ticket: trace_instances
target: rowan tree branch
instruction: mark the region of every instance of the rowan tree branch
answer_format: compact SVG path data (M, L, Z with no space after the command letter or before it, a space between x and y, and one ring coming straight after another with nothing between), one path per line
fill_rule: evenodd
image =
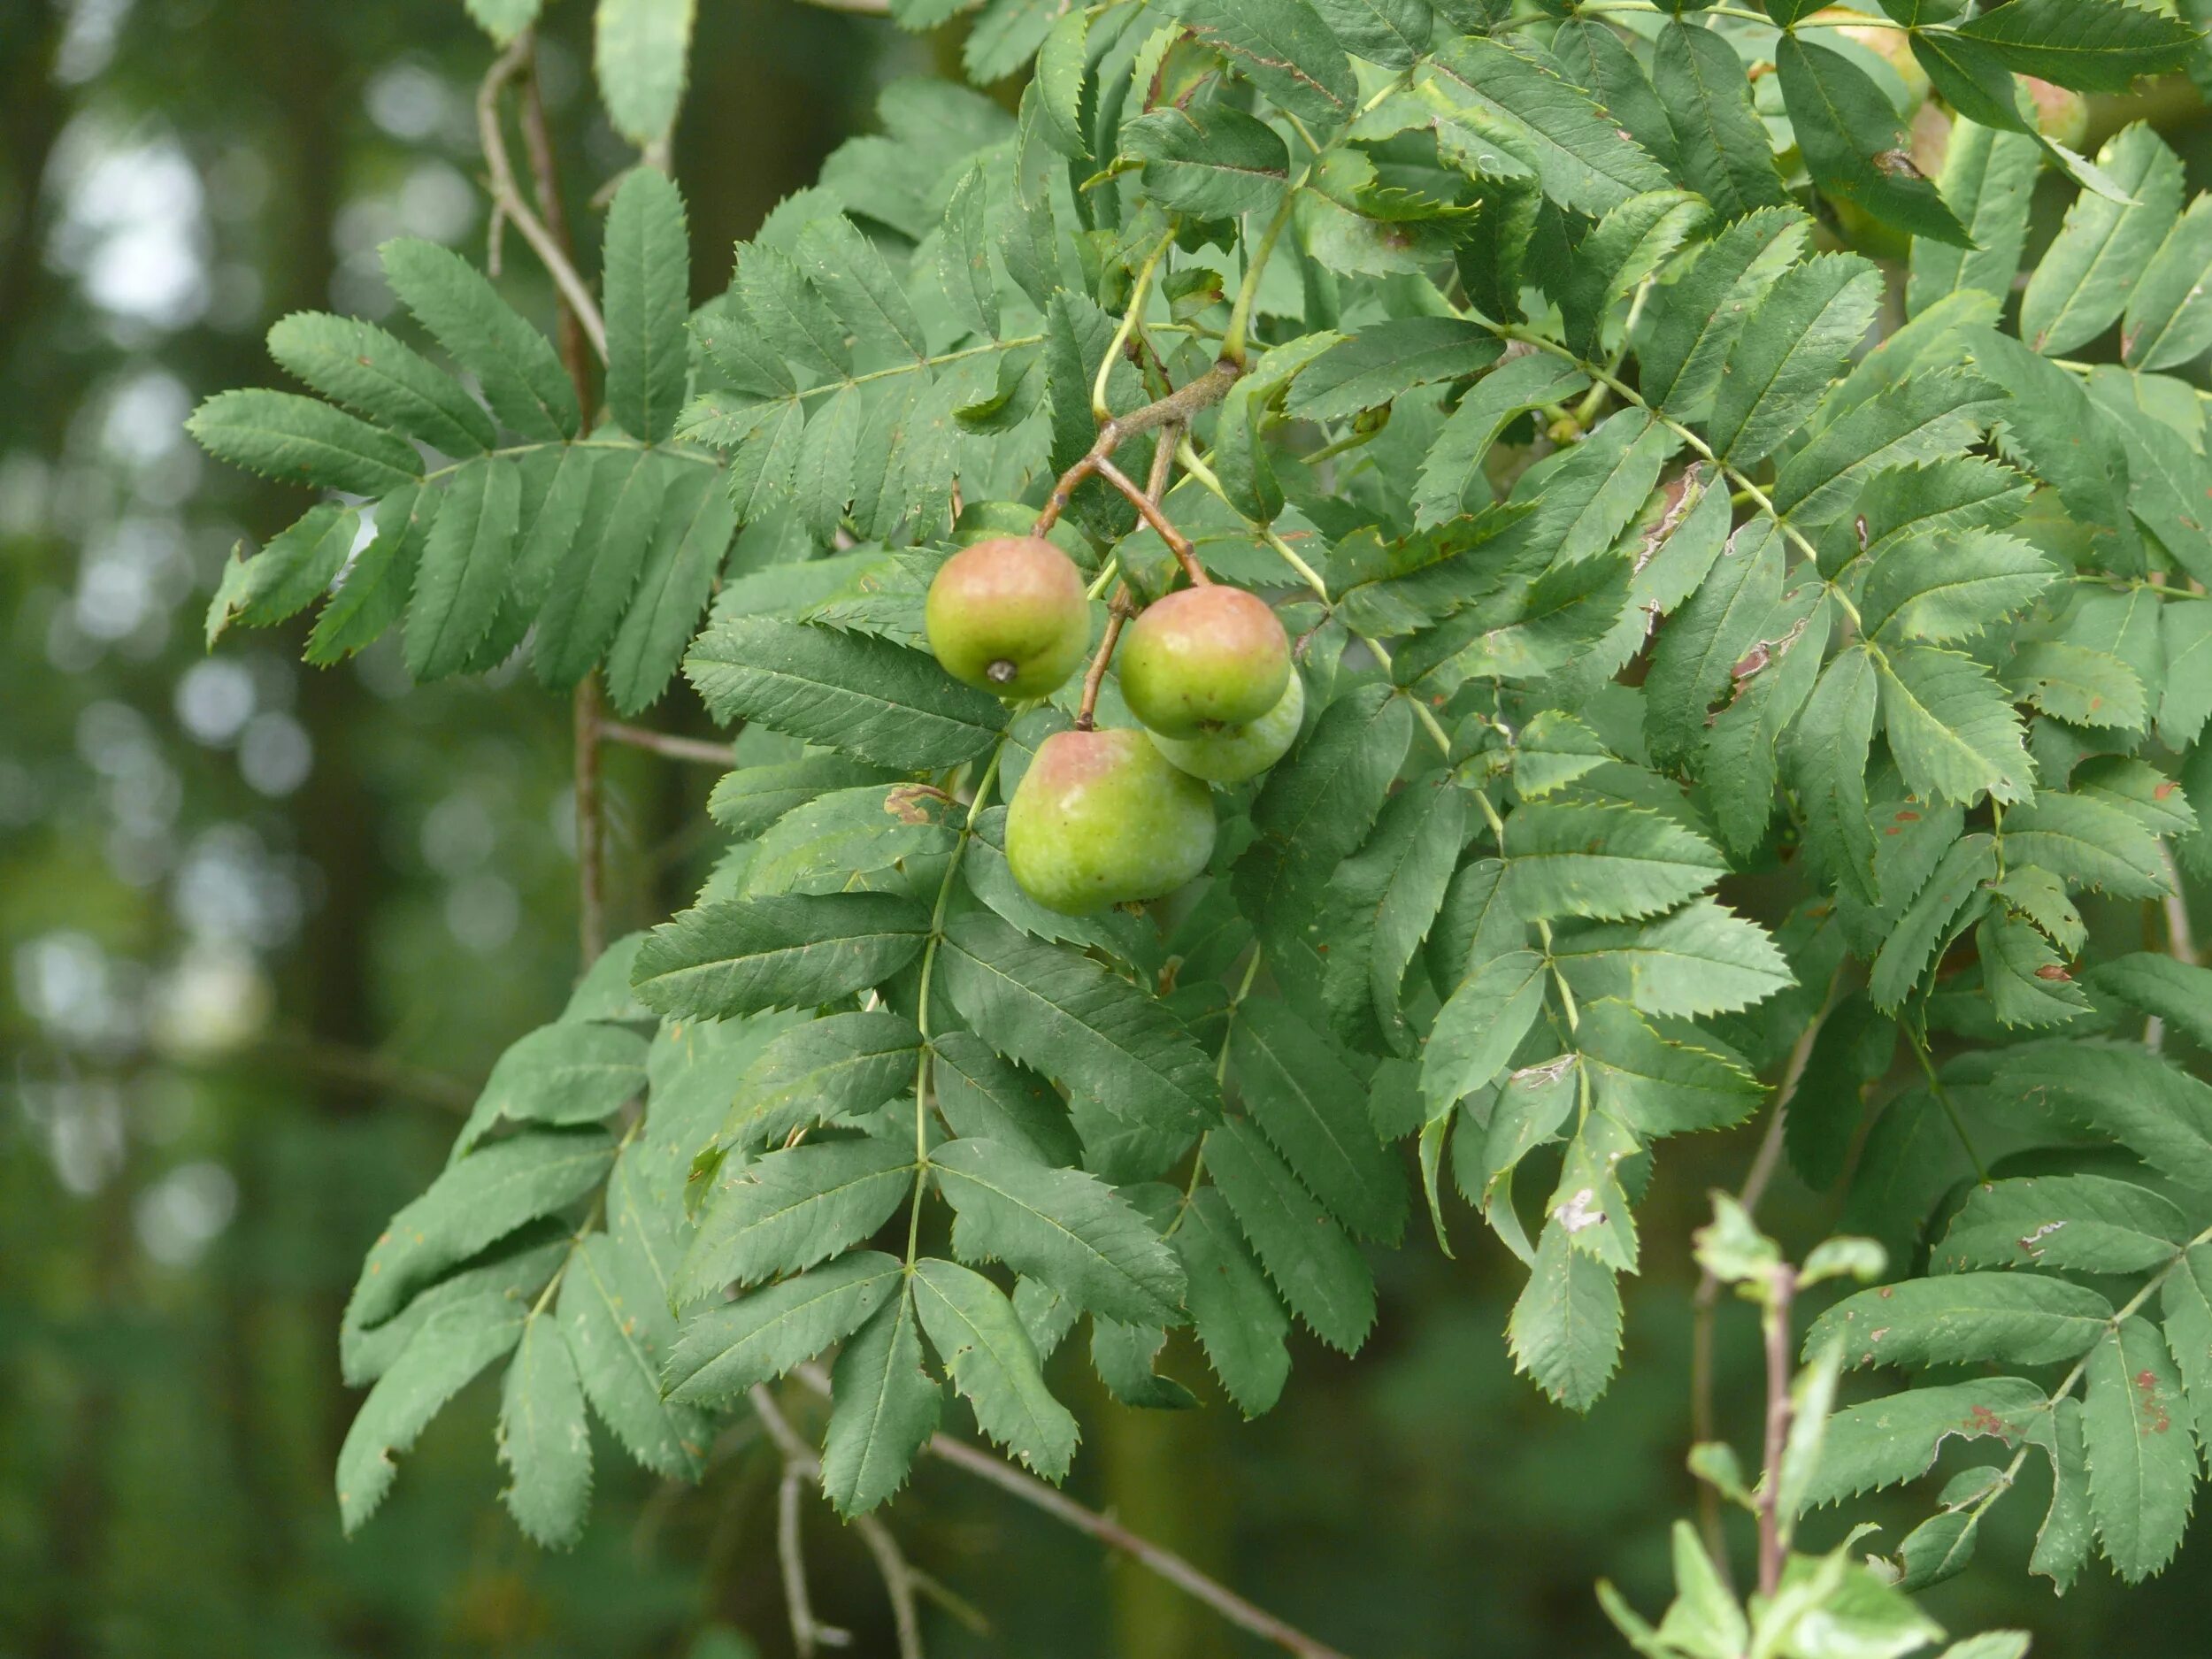
M766 1386L756 1385L749 1392L751 1404L786 1461L780 1496L780 1548L795 1643L803 1654L811 1653L813 1641L841 1647L851 1644L850 1632L821 1624L810 1611L798 1532L798 1494L803 1484L819 1482L822 1466L812 1448L787 1419ZM890 1531L873 1515L863 1515L853 1523L874 1559L892 1606L901 1659L925 1659L916 1601L917 1577Z
M1302 1659L1348 1659L1347 1655L1270 1614L1210 1577L1179 1555L1064 1495L1056 1488L984 1450L941 1433L933 1434L926 1449L940 1459L967 1471L1076 1530L1126 1555L1210 1607L1236 1626ZM830 1379L818 1365L805 1363L793 1372L808 1387L826 1398L831 1395Z
M732 742L695 739L611 721L602 721L598 732L603 741L627 745L671 758L726 770L733 765Z
M1194 415L1220 401L1244 372L1238 365L1225 359L1178 389L1128 414L1111 418L1102 424L1092 449L1063 472L1036 521L1033 534L1042 535L1061 518L1075 489L1101 469L1125 441L1171 424L1186 426Z
M498 210L518 228L550 274L565 303L571 309L603 363L607 351L604 323L596 304L569 256L525 197L511 165L501 122L500 97L507 83L529 65L534 47L534 32L526 29L494 62L480 87L476 103L479 133L488 172L488 184Z

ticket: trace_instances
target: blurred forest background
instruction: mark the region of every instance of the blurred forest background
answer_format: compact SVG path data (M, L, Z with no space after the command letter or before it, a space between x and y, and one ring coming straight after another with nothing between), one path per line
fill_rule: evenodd
M262 333L295 308L386 314L374 246L403 231L483 254L472 96L491 50L453 0L0 0L0 1655L20 1656L780 1655L788 1646L771 1540L777 1460L741 1440L721 1447L702 1488L665 1488L609 1455L587 1541L570 1555L540 1554L496 1509L488 1381L436 1423L362 1538L341 1541L330 1468L357 1398L339 1382L334 1332L357 1262L387 1216L428 1179L493 1056L559 1007L576 970L568 709L520 677L411 690L392 641L330 672L296 662L303 626L203 651L198 619L229 546L286 524L298 500L205 461L180 425L205 393L272 380ZM1616 1652L1589 1587L1604 1574L1647 1607L1663 1598L1667 1522L1693 1506L1686 1450L1690 1274L1673 1251L1631 1285L1625 1378L1586 1421L1555 1411L1511 1373L1501 1333L1518 1273L1459 1206L1456 1261L1424 1236L1379 1259L1384 1317L1356 1363L1307 1344L1284 1405L1248 1425L1211 1391L1201 1413L1138 1413L1105 1402L1073 1352L1064 1382L1090 1406L1072 1489L1352 1654L1516 1658ZM695 299L727 282L731 244L856 131L892 78L956 70L958 44L783 0L704 0L675 162L693 212ZM890 1517L918 1563L989 1623L933 1615L931 1652L1191 1659L1257 1651L1194 1601L954 1470L926 1466ZM2201 1529L2162 1580L2132 1595L2094 1576L2062 1601L2022 1574L2032 1506L2006 1506L1978 1567L1928 1598L1953 1627L2029 1626L2045 1659L2177 1652L2212 1624L2212 1546ZM626 750L609 754L615 932L680 908L703 873L710 771ZM572 203L630 159L591 96L586 12L554 4L541 53ZM888 1616L864 1552L816 1504L810 1542L818 1606L868 1655L891 1652ZM1663 1164L1647 1225L1678 1241L1750 1155L1744 1136L1692 1143ZM1758 1401L1751 1310L1726 1309L1722 1326L1723 1428L1747 1444ZM1836 1218L1787 1179L1768 1217L1800 1246ZM2193 98L2154 106L2202 183L2212 175ZM549 326L550 289L511 237L507 290ZM1902 1534L1927 1506L1927 1486L1854 1511ZM704 716L681 687L654 715L663 728L706 734Z

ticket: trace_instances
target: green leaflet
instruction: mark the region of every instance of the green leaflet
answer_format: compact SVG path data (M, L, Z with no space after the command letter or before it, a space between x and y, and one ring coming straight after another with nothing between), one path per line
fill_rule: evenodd
M608 1118L645 1087L646 1039L614 1025L565 1020L541 1027L521 1039L502 1054L456 1141L451 1158L457 1161L500 1119L562 1125L587 1123Z
M1180 1225L1171 1240L1183 1263L1187 1282L1187 1300L1198 1338L1225 1391L1248 1418L1270 1409L1279 1398L1291 1367L1286 1343L1291 1323L1251 1254L1219 1188L1208 1186L1193 1194Z
M688 241L682 198L668 178L649 166L635 169L624 179L609 211L603 256L608 356L606 394L609 411L626 431L649 444L670 437L687 388ZM669 11L667 0L618 0L600 12L602 77L608 74L608 12ZM679 4L687 22L689 4ZM665 99L672 118L674 98Z
M329 503L315 506L250 558L240 557L243 543L227 562L205 619L205 638L211 649L234 619L250 626L271 626L295 614L325 593L342 567L357 532L358 518L353 511ZM420 487L405 486L395 499L412 499Z
M916 1265L914 1300L922 1325L956 1389L972 1406L979 1428L1035 1471L1049 1479L1060 1479L1071 1463L1080 1432L1073 1417L1049 1393L1042 1378L1035 1348L1007 1298L984 1276L949 1262L928 1258Z
M2049 1403L2042 1389L2020 1378L1995 1377L1966 1383L1912 1389L1840 1410L1830 1418L1816 1474L1806 1491L1805 1506L1811 1509L1916 1478L1929 1470L1946 1440L1996 1438L2010 1448L2026 1442L2050 1445Z
M2052 1107L2131 1150L2153 1169L2194 1190L2212 1188L2212 1087L2180 1071L2140 1048L2121 1043L2052 1043L2015 1052L1998 1070L1997 1087L2016 1098Z
M2186 1525L2199 1471L2181 1394L2181 1379L2154 1325L2132 1317L2108 1333L2089 1356L2082 1416L2089 1471L2090 1509L2105 1554L2125 1581L2139 1582L2164 1565L2178 1547Z
M1653 813L1608 804L1532 803L1517 809L1505 824L1505 895L1517 913L1528 920L1567 916L1619 921L1655 914L1699 894L1726 872L1726 863L1709 841L1672 819Z
M802 1144L741 1162L733 1159L704 1203L695 1236L672 1285L672 1300L680 1310L711 1297L730 1283L749 1286L774 1276L803 1271L868 1238L885 1224L915 1189L913 1148L897 1139L859 1138Z
M772 1038L741 1076L725 1082L734 1087L726 1119L718 1125L718 1141L726 1146L758 1150L783 1142L795 1130L843 1118L856 1118L911 1087L923 1038L911 1021L883 1009L824 1015L794 1025Z
M2020 336L2036 349L2051 356L2062 356L2093 340L2119 319L2132 289L2173 228L2179 213L2183 186L2179 158L2149 127L2138 124L2116 135L2099 154L2098 164L2133 201L2124 205L2084 190L2070 211L2061 236L2039 264L2022 299Z
M1430 97L1450 119L1498 144L1534 171L1548 197L1573 211L1601 216L1634 194L1667 188L1669 180L1661 167L1583 93L1534 60L1494 40L1468 36L1443 45L1421 72Z
M595 65L603 99L617 131L641 147L663 137L672 126L683 91L696 0L600 0L595 14ZM647 166L632 173L632 179L655 172ZM680 272L684 258L679 254L676 268ZM610 317L611 342L615 332Z
M336 1489L343 1530L352 1532L379 1508L397 1472L392 1455L406 1451L444 1404L480 1371L514 1346L523 1331L523 1314L502 1298L484 1296L452 1304L420 1328L373 1389L351 1424L337 1460Z
M1352 116L1359 99L1358 86L1344 52L1307 0L1182 0L1176 14L1279 106L1321 130L1333 130Z
M2090 974L2090 981L2097 991L2110 995L2187 1033L2202 1047L2212 1048L2212 970L2185 964L2170 956L2147 952L2126 956L2099 964Z
M1233 1118L1210 1133L1205 1144L1210 1175L1286 1305L1324 1341L1347 1354L1357 1351L1373 1324L1376 1313L1374 1279L1357 1249L1317 1205L1251 1125Z
M1907 309L1916 317L1952 293L1974 289L2002 298L2009 294L2025 243L2032 193L2042 160L2035 141L2023 134L1996 130L1963 119L1955 122L1940 180L1940 195L1977 244L1970 249L1916 237L1912 244Z
M1988 672L1970 657L1926 646L1907 645L1882 653L1878 659L1882 715L1892 751L1908 784L1918 794L1969 803L1985 795L2007 805L2033 797L2034 764L2026 753L2020 720Z
M406 307L457 363L477 376L487 402L500 420L527 439L557 442L577 434L580 419L573 388L550 342L507 304L481 273L448 249L419 239L400 237L380 249L385 278Z
M1618 996L1647 1013L1687 1017L1736 1011L1785 990L1796 982L1784 958L1764 930L1708 896L1655 921L1555 930L1552 954L1581 1000Z
M1133 1125L1185 1133L1201 1128L1219 1112L1219 1092L1210 1061L1167 1009L1082 954L1020 935L993 915L967 913L949 919L937 969L945 995L976 1032L999 1051L1051 1075L1110 1114Z
M997 1260L1058 1290L1077 1306L1109 1318L1140 1324L1179 1324L1185 1282L1180 1266L1138 1212L1104 1184L1080 1171L1048 1168L987 1140L949 1141L931 1156L938 1183L956 1214L954 1239L956 1251L971 1260Z
M1963 247L1970 240L1933 185L1909 163L1897 166L1892 157L1909 155L1909 139L1889 99L1868 75L1841 53L1790 33L1778 42L1774 52L1784 99L1808 169L1824 192L1922 238Z
M902 1484L916 1455L935 1431L941 1407L941 1389L924 1362L916 1294L899 1295L880 1310L843 1346L831 1376L834 1406L825 1437L822 1458L824 1492L841 1515L849 1517L868 1512L893 1496Z
M762 897L710 904L685 913L655 929L639 950L633 982L641 1000L662 1013L680 1018L723 1018L773 1007L799 1007L822 1003L879 983L919 953L928 917L918 905L893 895L854 893Z
M2179 1253L2190 1230L2178 1208L2147 1188L2100 1176L2078 1174L2008 1179L1978 1187L1969 1195L1942 1240L1935 1260L1947 1271L1979 1267L2039 1267L2048 1270L2115 1274L2139 1272L2166 1264Z
M250 389L222 392L204 402L187 422L187 429L212 455L273 480L342 490L365 495L383 495L423 475L422 463L412 445L396 434L362 421L317 400L286 393Z
M1847 1363L1918 1366L1978 1363L2018 1365L2063 1363L2086 1352L2105 1333L2112 1313L2110 1302L2087 1287L2024 1273L1948 1272L1859 1292L1824 1312L1807 1334L1805 1350L1813 1354L1832 1340L1841 1341Z
M995 741L1005 719L1004 706L993 697L955 681L926 655L878 639L753 615L711 623L695 642L684 663L686 674L720 720L753 719L776 731L838 747L858 758L899 767L939 767L977 757Z
M1647 1139L1732 1126L1750 1115L1763 1097L1764 1089L1740 1063L1721 1052L1663 1037L1645 1018L1621 1002L1600 1001L1586 1008L1572 1039L1589 1070L1600 1105L1617 1122Z
M1433 1115L1491 1082L1505 1069L1542 1008L1545 995L1544 960L1532 951L1514 949L1481 964L1453 990L1439 1013L1422 1058L1422 1089Z
M2207 272L2212 270L2212 197L2200 195L2176 222L2130 292L2123 321L2122 357L2131 367L2146 372L2176 368L2191 364L2212 346L2212 301L2205 294Z
M860 1327L882 1302L897 1294L904 1271L899 1258L876 1252L856 1250L828 1263L698 1314L689 1321L667 1361L664 1380L668 1398L680 1403L725 1406L753 1386L771 1381Z
M1286 403L1286 412L1294 418L1325 420L1352 416L1363 410L1387 404L1413 387L1470 375L1496 361L1503 347L1491 333L1473 322L1453 317L1416 317L1375 324L1325 352L1300 373Z
M1530 1278L1514 1308L1507 1333L1517 1370L1527 1373L1554 1401L1575 1411L1586 1411L1603 1392L1619 1359L1622 1310L1613 1271L1590 1254L1573 1248L1563 1225L1548 1222L1540 1237Z
M2193 38L2188 27L2178 19L2117 0L2015 0L2015 5L1975 19L1962 27L1960 33L1989 46L2009 69L2084 90L2124 90L2134 77L2178 67Z
M298 312L281 319L269 331L271 357L317 391L424 442L450 456L464 457L491 448L497 439L490 418L460 386L388 333L366 321L318 312Z
M613 1143L602 1130L528 1131L480 1148L447 1168L425 1193L398 1212L366 1257L349 1304L349 1317L361 1325L373 1325L399 1310L410 1295L444 1271L534 1219L564 1209L599 1186L612 1161Z
M1652 79L1678 149L1682 175L1726 219L1738 219L1755 210L1782 206L1787 200L1765 130L1755 113L1742 64L1734 49L1712 30L1678 18L1662 31L1652 56Z
M566 1548L580 1538L589 1502L591 1481L591 1442L585 1417L585 1397L565 1333L555 1318L540 1314L527 1317L503 1383L497 1433L498 1454L511 1477L504 1499L519 1528L534 1541L548 1548Z
M511 462L486 458L463 466L451 480L423 547L406 626L408 670L419 680L438 678L460 671L493 625L506 593L516 549L521 473Z
M1310 1028L1285 1002L1260 997L1247 1001L1239 1010L1231 1041L1230 1059L1244 1106L1253 1121L1333 1217L1360 1236L1394 1240L1402 1230L1408 1200L1397 1159L1379 1142L1364 1113L1364 1083L1324 1036Z
M1874 266L1855 255L1820 255L1784 273L1747 319L1727 356L1709 424L1711 444L1723 459L1743 467L1769 455L1810 413L1852 349L1862 341L1872 323L1881 286Z
M1142 164L1141 178L1144 190L1164 207L1211 219L1272 211L1282 197L1288 180L1289 152L1281 137L1260 120L1225 104L1194 114L1173 107L1149 111L1124 126L1120 133L1124 156Z
M668 1261L660 1260L636 1221L624 1222L617 1207L611 1233L595 1233L582 1240L562 1283L557 1311L580 1379L593 1407L639 1463L650 1471L678 1479L696 1479L712 1433L705 1417L694 1409L663 1399L661 1372L679 1333L669 1305ZM681 1202L679 1194L662 1196L661 1202ZM610 1185L619 1190L623 1164Z

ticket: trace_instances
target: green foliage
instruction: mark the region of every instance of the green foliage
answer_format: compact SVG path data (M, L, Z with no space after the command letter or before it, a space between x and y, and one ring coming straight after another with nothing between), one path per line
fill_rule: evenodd
M340 1468L349 1525L442 1402L511 1348L499 1434L517 1519L541 1540L572 1540L589 1493L586 1402L649 1468L693 1473L717 1415L834 1348L823 1486L849 1516L888 1500L955 1390L987 1436L1056 1480L1079 1440L1042 1362L1080 1317L1102 1383L1139 1407L1192 1398L1153 1363L1182 1325L1242 1411L1278 1399L1304 1329L1348 1355L1386 1315L1364 1247L1401 1241L1416 1172L1443 1238L1445 1170L1528 1273L1506 1333L1516 1366L1573 1410L1598 1401L1623 1357L1621 1276L1681 1246L1639 1234L1660 1142L1743 1124L1813 1065L1788 1150L1865 1231L1932 1246L1816 1323L1774 1487L1782 1515L1923 1474L1948 1439L1995 1440L2012 1458L1901 1545L1907 1588L1956 1571L2032 1448L2057 1487L2033 1566L2069 1583L2093 1540L2130 1580L2162 1567L2185 1532L2212 1400L2212 1091L2139 1029L2212 1041L2212 975L2158 956L2091 956L2084 904L2156 902L2204 845L2188 787L2204 778L2207 430L2184 369L2212 347L2212 243L2170 147L2138 125L2086 164L2026 136L2014 73L2096 90L2181 65L2193 34L2118 0L1885 6L1961 116L1939 181L1913 164L1896 96L1799 4L1644 13L1340 0L1188 0L1171 27L1125 4L1066 15L990 0L967 37L979 79L1038 61L1018 118L949 85L902 83L882 105L898 168L839 161L740 247L730 287L692 311L682 196L649 165L622 181L605 223L603 412L588 429L552 349L453 255L404 242L386 250L393 288L484 400L382 329L309 315L279 324L272 353L334 405L274 391L221 394L192 423L215 455L373 503L374 535L327 601L311 649L326 660L399 623L418 678L485 671L525 649L549 687L601 673L624 711L655 702L680 664L710 717L747 734L710 808L729 851L700 902L629 949L628 984L510 1049L440 1177L372 1252L347 1329L380 1375ZM1094 711L1079 684L1013 708L949 676L923 648L922 595L952 549L1039 519L1098 580L1154 599L1177 579L1160 537L1085 462L1102 422L1188 388L1161 503L1213 576L1268 595L1296 642L1307 723L1264 779L1214 794L1219 850L1187 891L1094 918L1048 915L1009 875L1000 812L1045 736ZM1909 1653L1939 1633L1848 1548L1789 1560L1776 1595L1741 1608L1685 1534L1677 1605L1655 1631L1608 1603L1645 1654L1811 1653L1821 1618L1857 1632L1851 1652ZM598 73L618 130L657 142L673 118L690 5L602 0ZM226 577L209 627L281 621L332 585L359 511L326 501ZM1839 1240L1793 1271L1736 1210L1700 1238L1702 1264L1787 1312L1777 1285L1874 1270L1874 1246ZM2035 170L2048 157L2078 194L2011 313ZM1843 1369L2017 1367L1870 1399L1829 1416ZM1906 320L1877 343L1887 257L1906 262ZM1987 1169L1971 1135L1996 1125L2011 1161ZM2116 329L2118 365L2070 360ZM1118 454L1141 477L1158 419ZM1880 1110L1855 1160L1863 1084Z

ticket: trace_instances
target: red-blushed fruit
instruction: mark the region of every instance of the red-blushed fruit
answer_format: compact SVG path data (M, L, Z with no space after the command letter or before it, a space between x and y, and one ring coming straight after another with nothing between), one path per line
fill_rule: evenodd
M1292 673L1289 639L1271 609L1256 595L1239 588L1210 583L1174 592L1149 606L1129 626L1122 644L1118 669L1120 688L1130 710L1151 730L1171 738L1187 738L1223 727L1245 726L1265 716L1280 701Z
M2034 104L2039 130L2047 137L2070 149L2078 149L2088 134L2089 106L2081 94L2035 77L2022 77Z
M1251 723L1180 740L1150 733L1153 743L1179 769L1212 783L1233 784L1253 778L1273 765L1296 740L1302 724L1306 699L1301 677L1294 671L1284 693L1274 708Z
M1082 574L1062 550L1041 536L989 538L964 548L947 559L932 582L926 605L926 626L931 647L941 665L956 679L1010 700L1045 697L1066 681L1087 655L1091 635L1090 611Z
M1164 895L1202 873L1211 856L1217 826L1210 792L1202 781L1171 765L1143 732L1129 729L1060 732L1045 740L1015 791L1005 821L1006 854L1014 877L1027 895L1047 908L1071 916Z

